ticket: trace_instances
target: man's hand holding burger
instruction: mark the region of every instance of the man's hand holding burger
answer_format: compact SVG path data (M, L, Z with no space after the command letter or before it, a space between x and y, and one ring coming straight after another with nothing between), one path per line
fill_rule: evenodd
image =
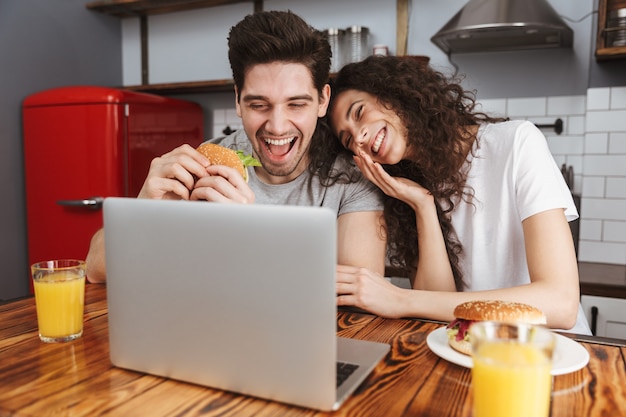
M195 200L203 200L217 202L254 203L254 194L247 184L248 177L247 166L260 166L259 161L248 155L244 155L242 151L237 151L211 143L204 143L197 148L198 152L208 159L210 165L206 167L206 174L198 179L191 194L190 199Z
M254 203L254 194L242 176L239 167L224 165L226 162L219 160L213 161L202 153L190 146L185 144L153 160L148 175L138 196L140 198L167 199L204 200L218 202ZM211 149L220 148L236 154L235 152L217 145L210 145ZM199 148L206 147L204 143Z

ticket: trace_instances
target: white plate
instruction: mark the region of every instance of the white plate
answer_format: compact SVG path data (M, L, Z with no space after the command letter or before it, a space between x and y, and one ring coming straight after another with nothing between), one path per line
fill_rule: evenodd
M555 334L557 338L553 361L552 375L562 375L576 371L586 366L589 360L589 354L585 348L574 340L559 334ZM431 351L440 357L448 361L467 368L471 368L473 364L471 357L460 353L451 348L448 343L447 331L445 327L441 327L431 332L428 336L426 342Z

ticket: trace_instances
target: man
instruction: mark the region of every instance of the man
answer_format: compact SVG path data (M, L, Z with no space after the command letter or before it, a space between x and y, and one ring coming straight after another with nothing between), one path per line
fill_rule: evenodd
M331 49L326 37L291 12L268 11L249 15L231 29L228 41L230 62L235 85L236 109L243 122L243 130L212 141L254 155L263 165L249 170L249 184L235 170L224 166L210 165L207 159L190 146L184 145L154 160L138 198L203 200L227 203L249 203L324 206L336 210L338 217L338 263L355 267L364 267L384 274L385 240L382 228L382 199L378 189L363 178L351 161L343 156L337 158L336 144L324 120L330 96L329 75ZM90 282L103 282L106 278L103 230L93 236L87 260L87 272Z

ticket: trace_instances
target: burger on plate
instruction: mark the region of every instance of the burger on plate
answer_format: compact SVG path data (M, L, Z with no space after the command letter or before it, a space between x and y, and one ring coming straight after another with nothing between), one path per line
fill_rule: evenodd
M497 300L480 300L464 302L455 307L454 313L455 319L447 325L448 344L458 352L471 356L471 345L468 331L472 324L479 321L496 321L508 323L525 323L539 325L546 325L546 317L542 311L530 305L516 302L503 301Z
M242 176L247 183L248 180L247 166L259 166L261 165L259 161L250 155L245 155L243 151L237 151L212 143L202 143L197 149L197 151L204 155L209 160L212 165L224 165L236 169Z

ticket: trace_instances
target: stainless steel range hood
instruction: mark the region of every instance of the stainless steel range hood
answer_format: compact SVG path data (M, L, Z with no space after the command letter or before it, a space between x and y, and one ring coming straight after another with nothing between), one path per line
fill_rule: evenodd
M434 43L447 54L452 53L499 51L540 48L571 47L573 40L573 31L559 16L546 0L471 0L430 39Z

